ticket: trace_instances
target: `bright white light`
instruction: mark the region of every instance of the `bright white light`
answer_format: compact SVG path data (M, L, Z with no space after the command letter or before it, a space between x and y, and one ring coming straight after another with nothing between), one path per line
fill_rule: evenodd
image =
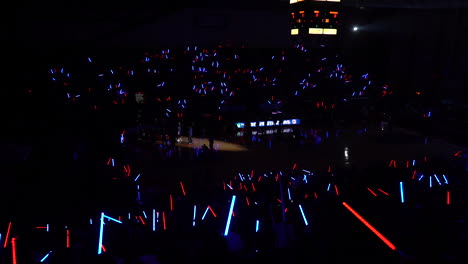
M353 29L353 31L358 31L360 29L356 26L354 26Z

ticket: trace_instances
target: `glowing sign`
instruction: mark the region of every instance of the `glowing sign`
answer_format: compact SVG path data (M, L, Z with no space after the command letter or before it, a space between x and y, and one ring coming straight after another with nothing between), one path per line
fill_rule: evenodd
M337 35L337 29L329 28L325 28L323 32L324 35Z
M290 125L291 124L291 120L284 120L283 123L283 125Z
M323 28L309 28L309 34L321 34L319 35L323 34Z
M274 126L274 122L272 121L267 121L267 126Z
M260 121L259 123L259 127L264 127L265 126L265 122L264 121Z
M291 35L298 35L299 33L299 29L291 29Z
M239 123L235 123L235 124L237 127L238 128L244 128L245 126L245 124L241 122L237 122Z
M250 126L252 127L256 127L256 123L258 122L250 122Z
M301 120L299 119L286 119L284 120L278 120L274 121L270 120L266 121L254 121L250 122L250 127L256 127L275 126L279 126L296 125L301 124ZM236 128L243 128L245 127L245 123L243 122L238 122L234 124L238 127Z

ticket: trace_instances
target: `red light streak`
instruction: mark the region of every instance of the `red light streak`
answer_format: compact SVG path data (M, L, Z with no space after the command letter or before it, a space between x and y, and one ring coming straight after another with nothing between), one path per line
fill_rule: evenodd
M335 189L336 195L339 196L339 193L337 185L334 185Z
M180 183L180 184L183 195L186 196L186 194L184 186L181 180Z
M376 189L378 190L384 194L388 196L389 194L386 192L380 189Z
M256 189L254 183L251 183L253 191L256 192Z
M217 216L213 210L211 206L209 206L209 209L213 216L216 218Z
M146 225L146 223L143 218L142 216L138 216L143 225Z
M170 199L170 210L173 211L174 209L173 202L173 198L171 193L169 197Z
M13 237L11 242L12 246L12 262L13 264L17 264L16 243L16 239L17 238Z
M250 205L250 203L248 197L246 197L246 202L249 207Z
M162 214L163 220L163 230L166 230L167 229L166 224L166 220L165 213L163 210Z
M450 191L447 191L446 197L446 201L447 205L450 205L451 202Z
M106 247L105 249L104 245L101 245L103 252L106 252Z
M4 243L4 248L8 247L7 246L7 245L9 238L11 228L12 222L9 222L6 235Z
M376 235L390 248L395 251L396 251L396 247L386 238L370 224L361 216L345 202L343 202L343 205L357 218Z
M66 232L66 248L70 248L70 230L67 229Z
M367 188L369 192L370 192L375 196L376 196L378 195L369 188Z

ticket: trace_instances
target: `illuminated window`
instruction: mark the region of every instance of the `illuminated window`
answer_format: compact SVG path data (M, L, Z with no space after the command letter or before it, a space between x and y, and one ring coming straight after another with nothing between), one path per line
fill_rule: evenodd
M291 29L291 35L298 35L299 33L299 29Z
M328 35L337 35L337 29L329 28L327 29L326 27L323 31L323 34Z
M323 28L309 28L309 34L319 34L319 35L323 34Z

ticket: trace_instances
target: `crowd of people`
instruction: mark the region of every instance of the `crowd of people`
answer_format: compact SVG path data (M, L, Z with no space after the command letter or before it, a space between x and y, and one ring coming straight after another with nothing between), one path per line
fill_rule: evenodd
M390 118L372 116L377 108L384 108L393 91L384 81L371 79L371 74L350 69L343 58L327 50L308 50L300 44L286 50L252 50L244 47L234 48L220 45L208 48L189 46L182 49L161 49L124 62L109 63L97 56L90 56L67 65L53 64L48 72L50 93L55 95L55 104L73 107L94 117L94 127L101 127L93 140L108 148L92 154L94 158L81 158L81 152L72 153L74 161L87 160L79 171L69 173L75 177L92 172L89 182L96 184L96 195L87 204L93 208L54 210L54 217L43 217L40 222L32 221L27 212L21 212L0 223L1 261L17 263L198 263L216 261L228 263L287 262L303 262L332 263L346 261L390 263L424 263L429 260L455 264L465 256L451 248L456 243L467 244L462 234L457 238L456 226L447 227L459 214L462 187L466 182L466 153L458 152L448 161L438 162L430 157L416 157L412 160L392 160L370 167L366 172L331 166L331 161L322 168L309 168L307 164L292 163L289 168L278 168L273 160L269 171L241 167L228 175L214 176L210 168L221 154L214 143L214 139L252 147L260 145L269 150L280 144L298 147L318 144L341 135L346 131L365 136L369 122L391 122ZM435 235L447 244L440 248L432 244L436 239L421 240L405 233L424 232L425 228L417 223L401 224L401 219L417 208L423 208ZM275 116L303 118L303 125L269 129L251 129L248 121L271 118ZM166 175L153 176L143 168L152 162L163 168ZM189 148L178 147L181 136L187 137ZM209 138L208 145L196 145L196 138ZM350 124L358 120L358 130L348 129ZM233 124L244 120L247 126L241 129ZM198 165L197 170L192 170L187 160ZM416 212L414 219L423 220L423 216ZM235 111L240 106L247 115ZM375 233L378 226L385 235ZM375 222L376 228L364 229ZM386 108L379 113L389 115ZM65 211L67 216L55 218Z

